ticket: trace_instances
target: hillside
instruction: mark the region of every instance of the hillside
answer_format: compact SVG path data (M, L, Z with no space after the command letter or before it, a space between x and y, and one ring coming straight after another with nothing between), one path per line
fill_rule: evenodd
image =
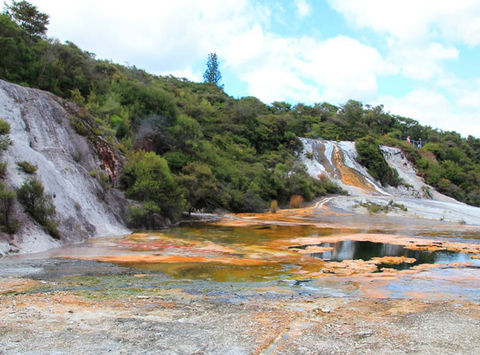
M263 211L275 200L282 206L287 206L292 196L299 195L305 202L329 193L339 193L340 189L327 178L318 179L298 158L303 154L302 138L358 142L349 144L363 144L363 163L372 166L363 168L382 182L381 190L389 193L388 184L402 185L395 175L387 177L386 164L378 149L382 145L400 149L425 182L443 194L475 206L480 206L480 139L471 136L464 138L454 132L444 132L422 125L411 119L385 112L382 106L369 106L352 100L340 106L322 103L309 106L299 103L293 106L282 101L266 105L254 97L232 98L215 84L195 83L184 79L151 75L135 67L126 67L103 60L96 60L94 54L82 50L70 42L63 44L45 37L45 31L35 34L29 33L4 12L0 17L0 42L8 55L0 56L0 79L48 91L73 104L66 105L76 107L74 116L67 112L62 120L68 120L83 142L98 153L98 141L117 155L124 164L115 177L114 185L125 192L126 197L137 202L126 206L125 217L131 228L157 228L179 219L182 212L227 210L236 212ZM13 160L26 160L30 153L26 146L23 157L12 157L9 149L3 158L8 162L6 183L14 190L19 186L8 179L14 169ZM2 103L5 109L0 115L16 131L16 122L7 111L9 106L6 97ZM79 147L68 147L75 139L58 140L56 144L71 154ZM38 174L43 177L51 170L45 160L38 159ZM404 141L407 136L426 143L420 150ZM57 206L57 213L71 209L70 203ZM53 138L55 134L45 126L44 136ZM95 169L93 159L82 174ZM99 183L109 182L107 176L97 175ZM30 110L29 102L23 101L23 109ZM20 89L11 87L5 97ZM73 181L71 176L64 176L65 181ZM24 91L27 96L37 91ZM378 190L375 182L371 188Z
M72 243L81 241L93 236L120 234L128 232L123 223L123 212L125 200L118 190L107 188L98 178L92 177L92 171L99 174L110 172L113 178L118 174L119 167L111 164L109 169L109 158L115 159L114 153L108 150L108 146L99 141L96 147L75 132L68 118L75 114L75 106L53 95L39 90L23 88L0 80L0 117L10 125L9 144L2 157L6 164L3 182L10 190L18 191L24 183L36 179L44 186L46 194L52 196L56 212L55 220L62 241ZM59 242L48 236L49 232L32 218L18 201L14 201L13 205L9 207L10 220L16 220L18 225L12 245L20 247L24 252L37 252L59 245ZM37 167L35 172L27 172L19 166L19 162L26 162ZM10 246L6 245L2 249L8 250Z

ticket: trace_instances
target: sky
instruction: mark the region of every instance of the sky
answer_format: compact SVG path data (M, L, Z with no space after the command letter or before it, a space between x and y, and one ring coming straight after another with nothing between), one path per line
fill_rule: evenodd
M325 102L340 105L351 99L372 105L383 104L387 112L416 119L423 124L444 130L454 130L465 136L480 136L480 0L472 0L202 0L138 0L134 1L116 0L30 0L41 11L51 15L48 36L64 41L69 40L100 58L127 65L133 65L154 74L178 76L201 82L208 54L215 51L219 59L225 92L233 97L256 96L266 103L277 101L309 104Z

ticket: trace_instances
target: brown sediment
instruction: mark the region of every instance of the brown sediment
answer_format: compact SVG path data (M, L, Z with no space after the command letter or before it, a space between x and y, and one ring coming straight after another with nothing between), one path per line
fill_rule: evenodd
M469 257L472 259L480 259L480 255L474 255Z
M290 250L297 252L301 254L324 253L325 252L332 251L335 249L331 247L330 247L308 246L304 249L292 248Z
M324 266L318 273L314 274L316 277L326 273L341 275L368 274L371 274L378 271L378 266L383 264L392 265L398 265L403 263L407 263L411 264L416 262L416 258L409 258L402 256L397 257L391 256L387 256L383 257L375 257L369 260L363 260L359 259L355 260L346 260L339 262L326 262ZM386 271L384 276L388 274L392 276L398 273L395 269L382 268L381 271Z
M38 285L38 282L30 279L16 278L11 278L9 279L0 279L0 294L17 293L24 292Z
M377 271L378 269L377 265L373 262L361 260L346 260L339 262L327 262L324 266L319 273L315 274L315 276L321 276L322 273L329 273L343 275L351 275L357 273L371 273Z
M416 258L410 258L403 256L386 256L382 257L375 257L371 259L372 262L378 265L379 264L398 265L403 263L407 263L411 264L416 262Z
M332 153L332 161L340 175L342 182L346 185L357 187L371 192L375 192L375 187L356 171L350 168L345 165L344 160L343 154L339 148L335 147Z
M405 248L411 250L426 251L430 252L434 252L442 250L445 250L445 248L440 246L434 245L406 245Z

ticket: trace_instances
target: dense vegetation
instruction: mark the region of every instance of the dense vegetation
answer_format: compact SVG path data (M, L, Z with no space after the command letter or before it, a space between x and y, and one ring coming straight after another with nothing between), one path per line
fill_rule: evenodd
M312 179L295 159L301 146L298 136L339 140L357 140L361 159L384 184L398 185L397 177L378 162L378 143L401 147L428 181L442 192L468 203L480 206L480 140L471 136L465 139L455 132L444 132L423 126L414 120L389 114L380 106L371 107L352 100L341 106L321 103L310 106L280 102L266 105L254 97L235 99L229 96L215 83L194 83L183 79L155 76L133 67L126 67L95 58L94 54L83 51L70 41L64 44L44 37L48 18L36 13L37 26L31 31L10 12L0 14L0 78L28 86L44 89L77 103L82 114L72 119L72 123L79 133L100 135L129 157L121 183L128 196L142 203L131 211L137 217L159 213L174 219L183 211L226 209L236 211L261 211L274 200L285 205L293 195L301 195L307 202L317 195L339 191L329 181ZM428 142L421 150L417 149L404 142L407 136ZM46 20L45 27L41 26L41 19Z
M400 180L398 173L395 169L390 168L383 155L378 142L370 136L367 137L361 138L356 141L356 149L358 154L357 161L366 167L370 175L381 182L384 186L388 185L393 186L399 186Z

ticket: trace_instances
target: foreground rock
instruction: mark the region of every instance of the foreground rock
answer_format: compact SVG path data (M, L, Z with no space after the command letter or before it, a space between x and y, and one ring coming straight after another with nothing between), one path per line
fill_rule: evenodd
M242 301L228 301L228 292L221 297L195 294L176 290L158 290L126 296L120 292L115 296L86 297L68 292L57 292L3 296L0 308L0 348L7 353L25 354L71 353L94 354L110 352L120 354L137 353L214 354L354 354L375 353L379 354L410 353L426 354L439 353L477 354L480 350L480 312L477 304L465 302L429 302L418 300L315 297L272 298L259 295ZM18 283L12 282L10 287L20 287Z

